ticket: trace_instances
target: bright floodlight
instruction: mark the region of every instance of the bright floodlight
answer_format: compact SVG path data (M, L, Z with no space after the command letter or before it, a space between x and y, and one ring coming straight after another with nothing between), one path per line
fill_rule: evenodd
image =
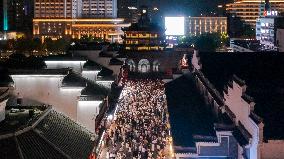
M183 17L165 17L165 21L166 33L167 36L173 35L174 36L183 36L185 33L185 28L184 24L185 22L185 18Z

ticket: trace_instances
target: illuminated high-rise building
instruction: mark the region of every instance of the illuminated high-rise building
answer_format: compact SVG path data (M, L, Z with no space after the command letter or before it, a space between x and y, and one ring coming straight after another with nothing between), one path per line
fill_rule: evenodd
M35 0L35 5L34 3L35 8L34 13L34 18L72 18L81 17L82 9L82 0Z
M257 18L264 15L267 8L268 9L272 11L277 11L279 15L279 13L284 13L284 1L282 0L269 0L271 1L265 0L235 0L235 2L234 3L230 3L226 5L226 11L229 13L241 18L244 22L252 26L253 27L255 27L256 22Z
M82 6L83 8L82 13L84 17L99 17L116 18L117 16L117 0L83 0L83 4Z
M121 36L123 35L122 27L127 27L131 25L124 23L124 19L117 19L117 7L116 0L35 0L35 16L33 20L33 36L43 39L48 38L56 39L61 38L80 38L85 36L90 37L94 37L103 39L104 41L115 42L122 42Z

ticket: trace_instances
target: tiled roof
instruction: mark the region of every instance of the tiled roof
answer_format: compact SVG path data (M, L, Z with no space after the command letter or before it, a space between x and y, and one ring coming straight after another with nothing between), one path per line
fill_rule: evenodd
M93 61L89 60L84 64L83 69L86 70L91 70L100 71L102 68L103 67L99 64Z
M65 87L86 87L86 80L80 75L72 71L73 72L71 72L66 76L64 78L62 82L62 86Z
M9 74L12 75L67 75L70 71L70 69L66 68L62 69L25 69L9 70Z
M38 121L35 122L35 127L30 127L29 129L25 129L25 131L18 131L11 136L3 135L0 136L0 145L1 153L0 158L19 159L19 158L24 159L52 158L57 159L69 159L73 158L75 159L88 158L91 153L94 146L94 141L91 140L92 135L89 131L82 127L66 116L53 110L47 112L42 114L42 118L38 118Z
M8 70L4 70L0 68L0 87L3 87L8 86L14 83L13 80L9 75Z

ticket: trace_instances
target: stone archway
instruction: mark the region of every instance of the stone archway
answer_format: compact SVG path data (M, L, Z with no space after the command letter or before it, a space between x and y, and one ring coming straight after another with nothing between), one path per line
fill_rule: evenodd
M130 59L130 61L129 59L127 63L129 67L129 69L131 72L135 72L136 70L136 65L134 61L135 60Z
M153 72L159 72L160 70L160 65L161 65L159 61L157 60L156 59L153 63Z
M138 64L138 72L143 73L148 73L150 70L150 62L146 59L141 59Z

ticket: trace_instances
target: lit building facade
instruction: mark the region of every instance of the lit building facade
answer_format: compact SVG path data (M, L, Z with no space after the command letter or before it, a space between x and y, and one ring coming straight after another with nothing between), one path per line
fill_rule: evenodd
M234 3L230 3L226 5L226 10L228 13L236 15L236 16L241 18L244 22L252 26L253 27L255 27L255 25L257 18L264 15L265 13L265 9L267 5L266 3L269 2L264 0L235 0L235 2ZM274 11L278 11L279 13L284 12L284 1L282 0L270 0L270 9Z
M125 49L128 50L163 50L164 48L163 44L164 42L165 34L165 30L156 24L152 23L151 22L148 16L148 10L145 8L141 8L141 16L138 22L139 23L133 23L130 27L123 29L124 33L123 39L124 38Z
M264 45L264 50L272 51L276 51L278 50L276 40L276 34L278 29L283 28L284 28L284 18L282 17L276 17L268 16L266 17L262 17L258 19L257 18L256 27L256 39L259 40L262 45Z
M94 37L101 38L106 41L112 42L116 42L121 43L122 41L121 37L123 34L122 27L129 27L131 24L125 24L123 19L73 19L33 19L33 33L34 37L37 37L43 39L48 37L53 39L64 38L76 38L80 39L83 36L90 36Z
M83 8L82 13L84 17L101 17L116 18L117 16L117 0L83 0L83 4L82 6Z
M151 31L145 30L141 31L129 30L125 30L124 35L124 42L126 46L126 50L163 50L164 47L160 45L162 44L161 39L161 33L157 31Z
M34 5L35 6L34 13L34 18L72 18L81 17L82 11L82 0L35 0Z
M33 36L43 39L48 37L53 39L64 38L77 38L79 39L83 36L90 36L100 38L106 41L111 42L122 42L121 36L123 35L121 28L130 26L130 24L125 24L123 19L117 19L117 4L116 0L49 0L35 0L35 6L33 24ZM90 18L83 18L88 17Z
M203 33L212 33L216 32L223 33L227 33L227 17L189 17L187 22L186 23L187 34L197 36L195 35L199 35Z

